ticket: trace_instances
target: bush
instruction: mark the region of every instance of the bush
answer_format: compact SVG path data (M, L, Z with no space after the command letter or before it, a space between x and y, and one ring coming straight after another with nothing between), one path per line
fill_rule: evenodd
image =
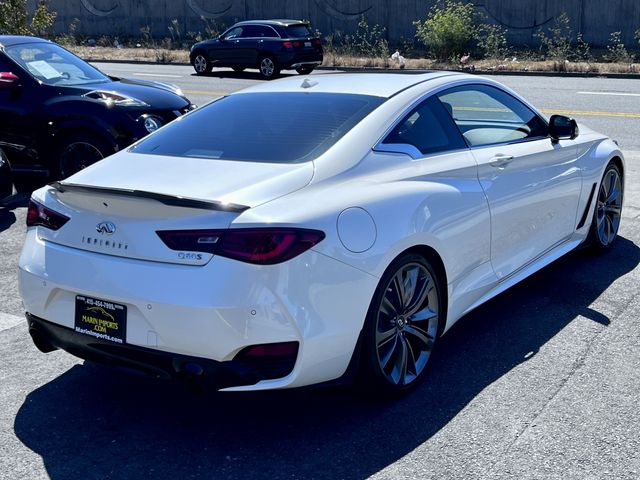
M612 32L610 36L610 42L607 46L607 52L604 57L607 61L614 63L630 63L633 59L632 55L630 55L621 39L621 30L616 32Z
M475 21L475 6L471 3L458 2L451 0L441 0L428 11L426 20L413 22L416 27L416 36L430 51L438 60L457 62L459 57L470 48L471 43L478 33L478 27Z
M358 29L351 39L353 52L358 56L389 57L389 52L388 42L385 37L385 28L377 25L370 27L367 21L362 16L358 24Z
M564 61L569 58L571 50L571 43L572 31L570 27L570 19L566 13L561 13L554 21L552 25L548 30L548 34L541 30L535 35L541 42L540 48L549 59Z
M0 0L0 34L27 35L34 35L43 36L51 29L57 13L49 11L47 1L43 0L39 1L30 23L27 23L27 13L26 0Z
M569 58L573 61L585 62L589 62L593 60L591 53L590 46L584 39L582 33L578 33L576 41L576 46L572 51Z
M492 59L504 59L509 55L510 51L508 45L506 36L507 30L499 25L489 24L484 24L479 27L478 42L478 46L483 52L485 58Z

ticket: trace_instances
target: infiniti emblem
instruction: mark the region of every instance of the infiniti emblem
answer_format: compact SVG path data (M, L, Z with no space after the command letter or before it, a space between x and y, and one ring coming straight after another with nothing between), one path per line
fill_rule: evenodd
M116 232L116 227L114 223L110 222L100 222L96 227L96 231L101 234L106 235L111 235Z

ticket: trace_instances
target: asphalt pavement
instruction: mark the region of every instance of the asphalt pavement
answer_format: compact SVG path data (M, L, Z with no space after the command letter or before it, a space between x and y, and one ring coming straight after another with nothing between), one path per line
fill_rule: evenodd
M0 214L0 479L359 479L371 477L381 479L640 479L640 173L640 85L637 81L594 78L496 77L549 113L564 112L618 140L627 155L626 195L619 240L608 254L594 256L585 251L575 251L466 316L447 333L434 354L429 379L404 398L392 402L346 388L236 394L203 395L178 385L137 377L79 361L62 351L44 355L33 347L26 330L16 283L17 260L24 237L26 191ZM195 77L189 67L105 64L98 66L113 75L133 76L177 83L197 104L260 81L255 73L216 72L207 77Z

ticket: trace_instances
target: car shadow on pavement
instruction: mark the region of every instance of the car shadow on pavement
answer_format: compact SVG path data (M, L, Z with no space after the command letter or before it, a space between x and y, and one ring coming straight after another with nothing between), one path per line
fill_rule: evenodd
M609 254L592 256L582 250L572 253L464 317L442 340L433 357L428 380L403 398L391 400L362 395L353 389L343 388L236 394L199 395L181 386L133 376L90 364L78 365L28 394L15 419L15 432L23 444L41 456L51 480L72 478L237 479L314 478L367 478L414 450L446 425L485 388L525 361L579 315L606 326L612 321L589 307L615 280L634 269L640 262L640 249L630 240L620 237Z

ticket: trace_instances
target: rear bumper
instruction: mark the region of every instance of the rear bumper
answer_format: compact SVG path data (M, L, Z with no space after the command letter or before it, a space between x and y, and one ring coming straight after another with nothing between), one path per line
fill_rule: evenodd
M322 64L323 60L323 53L309 53L305 54L286 54L279 56L278 61L281 69L293 69L298 68L301 66L318 66Z
M169 359L197 359L200 365L231 365L243 349L257 345L297 341L298 349L295 366L278 378L261 376L244 377L229 388L239 390L258 390L299 387L333 380L344 375L351 358L378 280L364 272L311 250L284 264L261 267L219 257L214 258L205 266L175 265L122 258L58 245L38 237L37 228L29 228L20 261L19 286L25 309L36 322L36 328L55 327L46 329L46 336L53 345L81 357L106 362L132 360L161 376L180 376ZM74 333L75 300L78 294L127 306L125 347L103 342ZM130 356L131 351L145 352L142 362L137 360L138 354ZM158 368L157 358L163 358Z
M72 329L52 323L27 313L26 315L30 334L36 346L43 352L49 352L60 348L80 358L112 366L134 370L156 378L194 381L215 389L256 384L260 381L288 376L293 369L296 359L295 355L275 360L255 362L243 360L235 360L220 362L209 359L159 351L133 345L119 345L76 332Z
M304 62L296 63L292 65L291 66L292 69L295 69L303 67L311 67L315 68L323 63L321 61L317 61L315 62Z

